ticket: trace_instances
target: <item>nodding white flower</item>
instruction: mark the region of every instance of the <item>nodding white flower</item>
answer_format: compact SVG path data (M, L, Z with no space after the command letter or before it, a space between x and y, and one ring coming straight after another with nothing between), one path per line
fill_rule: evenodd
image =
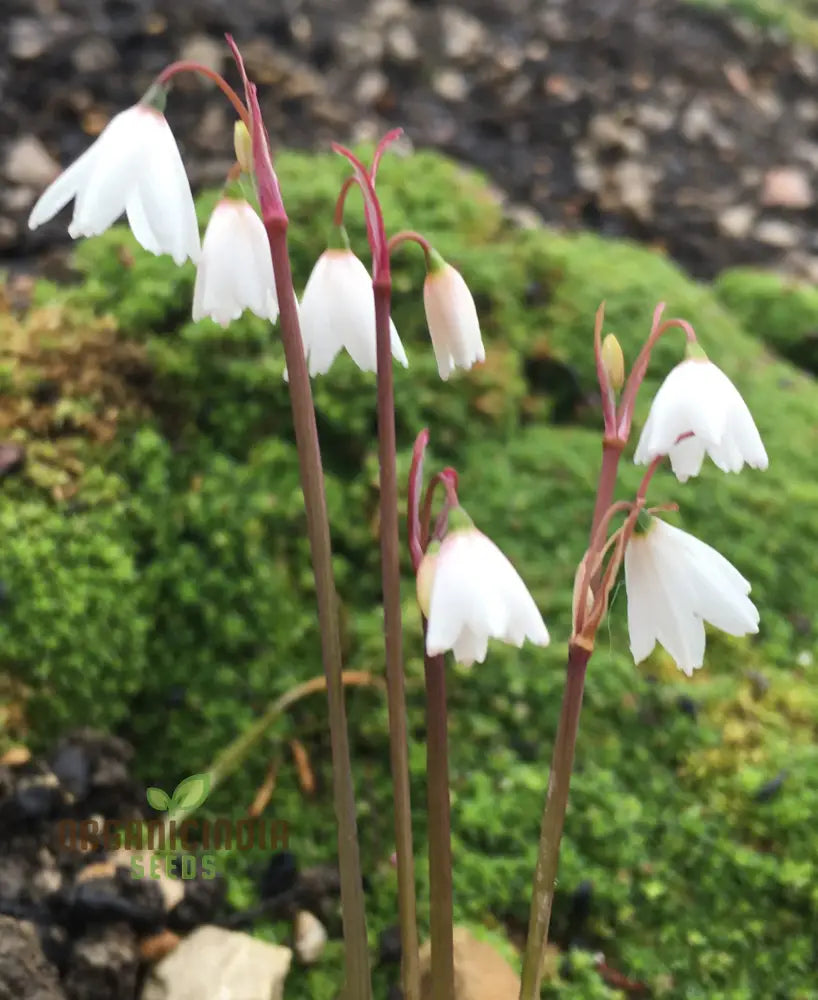
M651 653L657 641L668 651L680 669L689 676L702 665L705 647L705 620L730 635L739 636L758 632L759 614L749 597L751 585L727 559L710 546L691 535L655 517L650 517L645 531L633 535L625 550L624 564L631 652L637 664Z
M249 309L258 316L274 322L279 314L270 248L264 226L256 211L243 199L223 198L216 206L207 225L194 289L192 314L195 322L207 316L224 327L241 316L244 309Z
M476 362L485 361L485 355L475 303L466 283L460 273L440 257L436 252L432 251L431 265L427 273L424 284L424 303L428 326L441 380L446 380L456 366L468 370Z
M426 650L431 657L451 649L459 662L467 666L476 661L482 663L486 658L489 638L494 638L521 647L526 638L537 645L546 646L549 642L548 631L534 600L511 563L493 542L473 526L449 530L439 546L431 545L418 570L417 589L419 603L427 619Z
M310 376L326 373L341 350L346 349L357 366L364 371L377 371L375 311L372 280L364 264L348 249L330 248L319 257L307 282L300 305L300 325ZM393 357L407 368L408 360L394 324L390 318L391 348Z
M767 469L768 458L755 423L744 400L728 377L714 364L702 356L688 358L671 370L655 396L633 459L638 464L647 464L659 456L668 455L677 478L682 482L699 473L705 454L709 454L717 467L726 472L738 472L745 463L753 468Z
M168 253L180 266L188 257L197 262L200 251L199 231L190 187L177 145L164 115L148 103L140 103L114 116L92 145L45 190L32 209L28 223L31 230L48 221L70 201L75 199L73 217L68 229L72 238L96 236L105 231L125 212L136 240L147 250L157 255Z

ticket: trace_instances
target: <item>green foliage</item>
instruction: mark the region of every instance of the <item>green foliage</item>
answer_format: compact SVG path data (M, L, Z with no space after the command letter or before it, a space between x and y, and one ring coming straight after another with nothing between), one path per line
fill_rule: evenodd
M727 275L714 291L692 283L664 258L634 245L582 235L514 231L480 178L430 154L384 160L379 180L389 229L418 228L466 275L478 301L488 354L485 366L440 383L419 306L423 259L408 246L396 265L394 316L410 357L409 371L395 370L401 479L418 429L432 428L431 464L456 463L465 508L519 566L548 620L554 641L548 650L494 648L486 665L449 674L455 896L458 920L514 938L525 926L540 814L561 694L574 570L586 543L599 457L599 420L591 346L594 311L606 299L606 322L632 363L659 300L695 325L705 350L739 385L754 412L772 461L768 472L725 476L711 465L685 486L661 471L650 499L680 502L678 522L720 549L750 578L763 627L755 642L711 635L705 669L688 682L660 650L639 670L628 657L624 593L618 593L590 669L554 917L556 941L572 937L572 896L584 881L593 884L589 918L580 935L588 950L567 956L544 995L583 1000L623 996L602 980L590 953L604 951L607 965L661 997L814 999L818 769L814 616L818 591L809 555L817 545L818 459L813 441L818 394L810 376L767 350L807 363L789 347L808 332L813 296ZM193 274L140 251L122 228L76 249L84 282L68 290L43 285L38 294L74 317L110 313L126 343L139 345L152 373L123 411L111 444L85 442L87 472L70 504L33 482L10 489L0 508L6 529L2 571L17 596L0 621L4 667L33 693L25 705L36 738L50 743L55 728L89 720L122 729L135 741L143 779L164 789L200 770L276 696L322 670L296 457L277 331L248 317L227 329L188 320ZM343 358L313 385L327 476L347 668L381 672L374 381ZM303 866L331 859L335 839L325 702L319 695L298 704L245 766L207 800L206 811L244 813L272 757L282 761L271 808L290 823L291 844ZM396 919L386 707L379 691L362 688L347 695L372 936ZM290 219L296 290L300 292L323 244L343 166L336 157L282 154L278 165ZM419 623L407 558L403 597L411 763L419 885L426 885L422 669ZM321 967L293 972L288 997L334 997L341 955L335 947ZM683 334L671 333L658 346L637 411L637 431L663 375L682 356ZM250 901L262 854L232 858L234 899ZM285 743L296 735L308 750L317 791L303 795ZM620 495L635 490L641 473L625 458ZM363 227L351 201L349 234L364 256ZM103 484L81 508L91 473ZM386 995L388 971L379 971L378 995Z
M814 0L687 0L687 3L737 15L763 28L779 29L794 39L814 46L818 45L818 3Z
M818 372L818 289L811 285L793 280L777 274L752 268L733 268L721 274L713 285L716 294L748 331L752 331L784 357L813 374Z

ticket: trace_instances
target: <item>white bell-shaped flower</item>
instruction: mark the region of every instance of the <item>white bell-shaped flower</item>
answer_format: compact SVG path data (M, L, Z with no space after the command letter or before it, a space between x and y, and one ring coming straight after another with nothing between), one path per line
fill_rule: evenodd
M472 525L448 531L439 547L434 542L422 561L417 578L418 601L427 619L426 650L430 657L452 649L457 661L467 666L485 660L490 637L520 647L526 639L543 647L549 643L549 635L543 619L531 595L514 567L496 545Z
M705 620L730 635L739 636L758 632L759 614L749 597L751 585L727 559L710 546L691 535L655 517L650 517L645 530L635 533L625 549L624 562L630 648L636 662L640 662L652 652L657 641L666 649L681 670L689 676L702 665L705 647Z
M224 327L248 309L260 317L274 322L279 315L271 253L264 225L255 210L243 199L223 198L215 207L206 228L194 289L192 314L194 321L209 317Z
M308 280L300 305L300 325L310 376L326 373L341 350L346 349L357 366L364 371L377 371L375 311L372 280L364 264L348 249L330 248L319 257ZM408 361L394 324L390 319L391 349L393 357L406 368Z
M74 212L68 231L72 238L96 236L105 231L125 212L136 240L147 250L157 255L168 253L179 266L188 258L197 261L200 253L199 231L190 187L177 145L164 115L149 103L140 103L116 115L103 130L95 142L44 191L32 209L28 223L31 230L48 221L74 198Z
M432 251L431 265L426 276L424 286L424 303L427 321L440 376L446 381L455 367L470 369L475 362L485 361L485 352L481 336L478 315L473 298L464 279L458 271L442 259L436 252Z
M757 428L745 402L729 378L714 364L704 357L689 357L671 370L656 394L636 449L634 460L637 464L647 464L659 456L668 455L677 478L682 482L699 473L705 454L709 454L717 467L726 472L738 472L745 463L753 468L767 469L768 458Z

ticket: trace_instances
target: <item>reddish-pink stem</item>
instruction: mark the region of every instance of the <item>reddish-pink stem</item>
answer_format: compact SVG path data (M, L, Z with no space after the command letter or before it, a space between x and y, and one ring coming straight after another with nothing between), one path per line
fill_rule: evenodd
M385 228L380 205L368 172L360 160L348 148L336 143L332 143L333 150L346 158L353 167L355 178L361 190L364 200L364 206L368 240L372 251L373 265L373 280L376 285L381 282L390 283L390 268L385 233Z
M432 247L428 240L420 234L414 231L406 230L393 235L387 242L387 250L390 256L400 245L411 241L416 243L421 247L424 252L427 268L430 266L431 260Z
M349 192L353 185L357 184L357 179L354 175L345 179L343 183L336 202L333 219L334 225L340 228L344 223L344 211L346 199Z
M240 118L249 129L250 125L250 118L247 110L236 92L224 79L221 75L208 67L195 61L189 60L180 60L169 65L157 76L156 83L163 86L168 83L173 76L183 72L194 72L211 80L217 84L233 106Z
M424 552L422 538L422 530L420 516L420 495L423 479L423 463L425 452L429 439L429 429L423 429L417 436L414 444L408 486L407 514L409 549L414 571L418 571Z
M372 163L369 173L373 189L375 185L378 168L383 154L391 144L399 138L403 133L403 128L395 128L384 135L379 142L374 153Z

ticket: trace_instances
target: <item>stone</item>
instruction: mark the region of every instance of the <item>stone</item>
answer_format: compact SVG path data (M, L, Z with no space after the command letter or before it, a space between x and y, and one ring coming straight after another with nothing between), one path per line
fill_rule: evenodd
M308 910L301 910L296 915L294 922L294 947L295 955L302 964L307 965L315 964L323 953L328 937L327 932L320 920Z
M721 212L717 219L718 229L725 235L734 239L743 239L749 235L756 217L756 211L751 205L740 204L731 206Z
M468 82L463 74L454 70L442 70L434 75L433 82L433 88L438 95L446 100L454 102L463 102L468 95Z
M391 27L387 34L387 50L392 57L403 63L411 63L417 60L419 56L419 49L417 41L406 24L398 24Z
M215 72L221 72L224 60L228 52L223 42L204 34L197 34L188 38L180 48L179 60L190 60L201 64ZM200 87L204 81L215 87L213 81L206 81L200 74L196 74L196 82Z
M27 61L36 59L44 53L47 47L48 37L44 23L35 18L25 17L14 18L8 28L8 41L10 54L17 59Z
M755 228L754 235L759 242L782 249L791 248L797 246L802 238L798 227L782 220L768 219L759 222Z
M57 971L44 955L35 929L32 924L5 916L0 916L0 1000L65 1000L65 994L59 984Z
M796 167L782 167L772 169L766 173L763 184L762 201L763 205L799 209L803 209L812 205L814 200L813 190L807 173L803 170Z
M454 6L447 6L441 9L441 23L443 39L444 51L449 58L460 61L471 61L480 55L485 43L487 32L485 27L479 19Z
M518 1000L520 988L520 978L508 962L489 944L474 937L467 928L455 927L454 935L455 1000ZM422 1000L432 1000L432 988L430 964L431 956L430 942L426 941L420 950L421 994Z
M387 91L389 84L388 78L381 72L377 70L371 70L362 74L355 89L355 99L358 104L371 105L378 101Z
M39 139L31 134L14 140L7 152L3 171L7 179L13 184L33 186L43 190L60 172L60 167Z
M159 856L162 863L158 866L159 877L154 880L151 875L151 881L159 887L165 910L170 911L181 902L185 894L185 889L183 880L170 877L167 873L163 857ZM108 863L115 868L119 867L131 870L133 864L140 870L147 873L152 871L152 860L156 855L150 849L138 850L132 850L125 848L121 848L109 855Z
M119 61L119 56L113 44L106 38L97 36L88 38L83 41L73 50L71 58L73 64L78 73L89 74L111 69L115 67Z
M139 958L135 933L127 925L116 923L93 927L74 943L64 982L66 991L70 997L85 1000L132 1000L135 994L139 964Z
M292 950L255 939L246 934L206 925L197 929L186 938L168 955L159 961L147 975L140 1000L283 1000L283 986L292 961Z

